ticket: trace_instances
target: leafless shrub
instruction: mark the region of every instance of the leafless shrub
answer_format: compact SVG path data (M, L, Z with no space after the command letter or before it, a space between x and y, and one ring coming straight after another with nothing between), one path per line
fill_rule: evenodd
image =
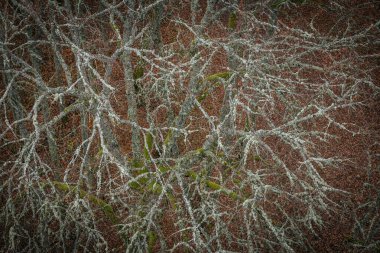
M112 249L130 252L151 252L160 250L174 252L247 252L270 251L293 252L299 249L312 249L305 232L323 226L322 214L333 211L338 204L330 198L330 193L345 193L329 185L319 172L339 166L346 157L325 155L319 147L337 138L336 131L349 135L362 134L360 127L343 121L337 115L366 105L370 93L375 96L380 91L373 78L374 66L368 66L368 60L377 57L376 53L365 51L374 43L378 45L378 22L369 21L360 27L352 26L352 17L343 18L347 7L338 1L325 5L310 3L317 12L300 25L280 17L297 1L183 1L179 4L171 0L134 1L41 1L12 0L1 4L1 60L2 86L1 99L1 197L4 204L1 210L2 250L11 252L86 251L104 252ZM316 22L321 14L328 16L328 8L337 10L339 22L325 32ZM365 237L372 242L371 227ZM377 210L379 204L375 201L368 204ZM358 229L363 232L363 225L358 221Z

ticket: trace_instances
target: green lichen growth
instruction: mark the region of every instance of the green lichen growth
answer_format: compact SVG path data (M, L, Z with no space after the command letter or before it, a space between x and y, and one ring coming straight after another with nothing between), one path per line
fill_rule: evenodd
M149 161L150 160L150 156L149 152L145 147L144 150L144 158Z
M151 253L153 252L155 244L156 244L157 239L157 235L153 231L149 231L147 235L148 252Z
M83 190L79 190L79 197L83 199L86 198L93 204L101 209L102 211L106 216L113 224L117 224L118 223L118 219L111 205L108 204L108 203L101 199ZM53 185L54 185L56 189L66 192L73 192L78 191L78 187L76 186L70 186L69 184L56 181L53 181Z
M149 179L148 178L148 174L147 173L149 172L147 168L145 167L134 167L140 169L136 170L133 171L133 174L135 177L141 176L138 179L133 179L128 182L128 186L133 189L136 190L142 190L144 186L145 186ZM140 175L147 174L146 176L142 176Z
M245 126L244 130L246 131L250 131L251 130L250 123L248 119L248 116L245 121Z
M147 133L145 137L146 138L146 142L149 149L150 151L153 147L153 135L151 133Z
M172 137L173 133L172 134L172 130L169 130L167 136L166 136L164 141L164 145L167 145Z
M239 198L238 194L230 190L225 188L218 184L212 181L208 180L207 179L206 184L210 189L217 191L219 190L226 194L233 199L236 200Z
M103 149L100 147L97 154L96 155L97 158L100 158L103 154Z
M233 13L230 13L228 21L228 28L235 30L234 29L236 28L237 24L237 14L235 12L231 12Z
M136 66L133 72L133 79L136 80L141 78L142 76L143 78L144 73L144 69L142 65L141 66L140 64Z
M236 193L233 191L223 187L219 184L213 181L209 180L205 180L203 181L206 185L206 186L215 191L220 191L222 192L234 200L242 200L242 197L241 197ZM187 171L187 176L188 176L194 180L196 180L199 175L195 172L193 171L189 171L188 173Z
M172 208L176 210L178 207L176 200L173 194L171 193L167 193L167 197L172 207Z
M148 132L144 137L146 145L144 145L144 155L145 159L149 161L150 160L150 156L149 152L152 150L153 146L153 138L152 134Z
M207 179L206 184L210 189L217 191L217 190L221 190L222 188L220 185L212 181L208 180Z
M197 100L200 102L202 102L209 94L207 91L203 93L197 97Z
M230 192L229 194L228 192L228 196L232 198L234 200L242 200L242 199L239 195L234 192Z
M67 184L55 181L53 181L54 186L58 189L62 191L64 191L68 192L70 190L70 186Z
M221 72L210 75L205 78L205 80L210 81L219 81L217 80L222 79L226 80L228 79L232 76L232 72L228 71L224 71L226 72Z
M205 149L204 148L200 148L196 150L196 152L198 155L205 156Z
M147 168L143 167L145 168L139 169L141 170L136 170L134 173L135 176L141 175L149 172Z
M164 173L172 169L171 167L165 166L159 166L158 169L161 173Z
M220 79L228 80L232 75L232 72L228 71L223 71L225 72L220 72L209 75L205 77L203 81L208 81L215 85L216 86L220 85ZM209 96L212 90L211 88L206 86L206 87L201 90L199 95L197 97L198 102L202 102L207 96ZM199 81L199 85L201 85L204 83L201 81Z
M220 85L220 79L228 80L232 75L232 72L228 71L224 71L226 72L220 72L209 75L204 78L204 81L208 81L215 85L216 86ZM205 88L200 91L200 95L197 96L197 100L200 102L202 102L210 93L212 89L211 88L206 86ZM202 81L201 82L200 80L199 85L202 85Z
M242 181L238 179L235 178L234 180L233 178L233 182L238 185L241 185L242 183Z
M142 210L139 210L137 214L140 218L144 218L146 216L146 212Z
M73 141L69 141L67 145L67 150L70 152L72 152L74 148L74 142Z
M196 180L197 176L197 175L198 174L193 171L189 171L188 173L187 171L187 176L191 177L193 180Z
M162 187L159 183L154 180L152 180L148 186L147 189L151 192L155 193L156 194L160 194L162 191Z
M136 180L132 180L128 182L128 186L133 189L136 190L143 190L146 184L149 180L147 177L141 177Z
M117 224L118 223L118 219L111 205L110 205L101 199L98 198L93 195L88 195L88 200L97 206L100 207L103 212L106 216L113 224Z
M110 220L113 224L119 224L118 219L114 212L113 207L108 204L104 206L103 207L102 209L105 214Z
M140 184L139 183L135 181L132 181L128 183L128 185L131 189L136 190L140 190L142 188Z
M84 199L86 198L90 202L101 209L101 210L110 221L120 229L122 228L117 224L120 224L120 220L117 216L112 206L103 200L83 190L79 189L79 187L74 185L72 186L66 183L64 183L56 181L52 181L53 187L61 191L68 193L78 192L80 198ZM127 244L129 240L127 236L124 232L120 230L120 236L123 241ZM43 187L47 187L51 186L51 185L44 182L43 183Z
M133 159L131 163L131 166L134 168L140 168L144 167L144 162L142 160L134 159Z

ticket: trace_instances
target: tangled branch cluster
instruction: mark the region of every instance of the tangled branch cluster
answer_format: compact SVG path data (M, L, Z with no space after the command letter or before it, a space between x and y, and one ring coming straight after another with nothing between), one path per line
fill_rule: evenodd
M380 92L373 78L373 67L368 62L378 55L366 50L379 44L379 21L356 25L353 18L346 15L349 7L339 1L323 4L307 1L316 12L307 22L295 24L283 14L300 5L295 1L236 1L195 0L181 1L161 0L43 1L13 0L0 4L1 96L1 206L0 219L1 250L12 252L107 252L113 250L132 252L168 251L173 252L292 252L311 248L310 236L322 227L324 214L333 212L338 205L331 195L346 193L329 185L321 174L321 170L332 170L344 162L346 157L326 155L321 148L337 138L337 133L351 135L362 134L363 129L340 119L339 115L363 106ZM335 24L325 30L318 20L319 16L330 12L337 16Z

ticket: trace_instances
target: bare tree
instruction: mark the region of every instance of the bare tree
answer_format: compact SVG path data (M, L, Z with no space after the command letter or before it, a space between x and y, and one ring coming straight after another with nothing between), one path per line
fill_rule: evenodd
M343 155L326 155L322 147L346 135L364 135L363 128L341 119L340 114L357 110L378 98L379 88L372 74L379 68L370 64L379 54L370 48L379 44L379 21L370 19L360 25L348 14L371 6L371 1L353 6L337 0L327 4L320 4L309 1L236 1L197 0L179 1L164 0L43 1L12 0L1 4L1 63L2 83L0 103L2 109L1 140L1 197L3 205L0 212L1 250L13 252L89 251L164 252L291 252L312 250L310 235L318 236L325 214L337 212L339 204L335 197L348 193L330 185L323 175L325 170L333 170L348 161ZM301 3L319 12L303 18L308 22L294 23L284 14L293 15L290 7L300 7ZM330 10L337 14L336 24L326 29L318 24L320 12L327 16ZM368 232L367 240L372 244L375 237L371 234L377 229Z

